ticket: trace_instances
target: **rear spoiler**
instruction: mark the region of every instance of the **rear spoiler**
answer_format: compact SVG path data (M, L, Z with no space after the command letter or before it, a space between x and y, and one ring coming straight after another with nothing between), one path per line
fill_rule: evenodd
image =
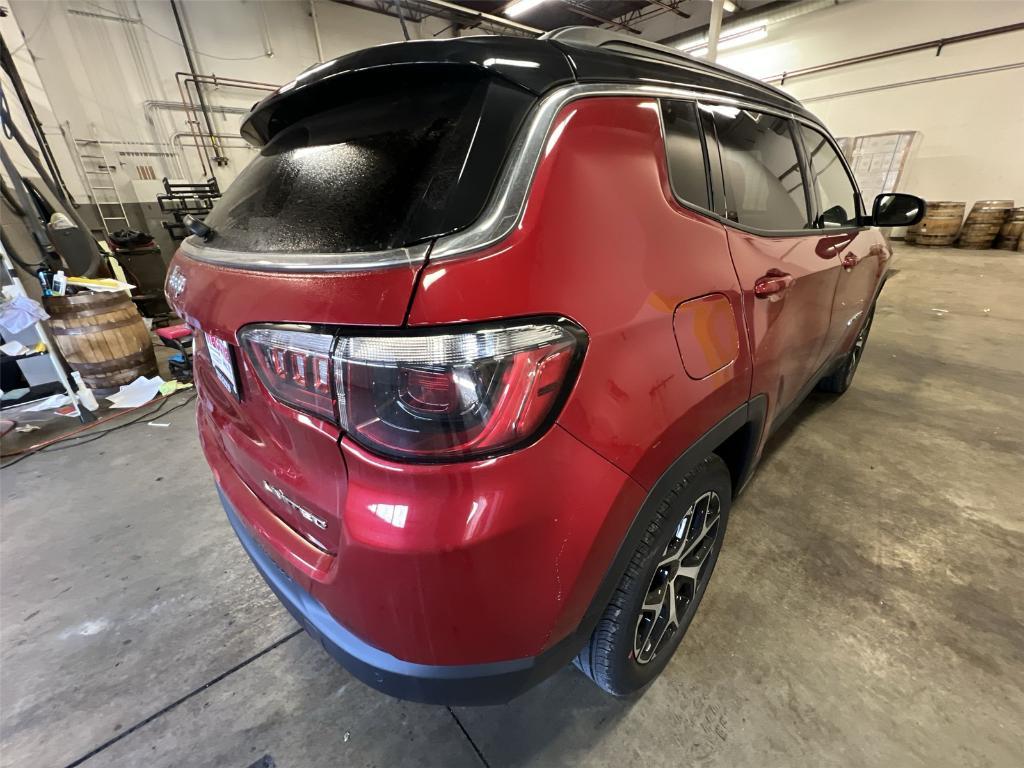
M302 112L301 102L316 103L319 109L325 108L323 101L337 95L345 83L368 73L381 74L396 67L470 66L488 71L536 95L540 95L553 88L575 81L573 70L564 52L550 42L524 38L484 36L444 40L413 41L387 44L358 51L311 67L255 105L242 122L240 133L251 145L262 146L293 119L275 119L284 107L290 113L295 106Z

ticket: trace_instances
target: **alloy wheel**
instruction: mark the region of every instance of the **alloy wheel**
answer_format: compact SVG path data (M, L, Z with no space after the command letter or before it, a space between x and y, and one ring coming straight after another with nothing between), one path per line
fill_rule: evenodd
M708 491L695 500L678 525L662 554L640 610L635 631L632 656L637 663L642 665L649 663L677 630L688 623L689 617L687 613L710 575L709 558L718 535L721 506L720 498L715 491Z

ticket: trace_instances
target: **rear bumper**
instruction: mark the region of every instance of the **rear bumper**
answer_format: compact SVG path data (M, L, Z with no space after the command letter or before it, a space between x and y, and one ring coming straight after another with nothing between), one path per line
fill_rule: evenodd
M455 705L492 704L505 702L534 686L569 662L584 639L572 635L538 656L508 661L467 665L429 665L406 662L365 642L337 622L315 598L282 571L263 550L219 487L220 499L229 520L243 547L263 577L279 599L303 628L323 646L328 653L357 678L368 685L390 695L419 702Z

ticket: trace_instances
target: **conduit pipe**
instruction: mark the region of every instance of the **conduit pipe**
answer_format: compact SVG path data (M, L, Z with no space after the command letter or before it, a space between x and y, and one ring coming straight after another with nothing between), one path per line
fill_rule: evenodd
M946 46L1013 32L1024 30L1024 22L980 30L946 38L941 38L834 61L822 64L784 72L765 79L765 82L784 84L787 80L879 60L935 48L938 57Z
M724 20L720 31L723 35L731 32L752 27L774 25L840 4L844 0L803 0L803 2L782 2L781 0L749 11L743 11L730 15L728 19ZM658 43L683 49L693 46L707 44L709 40L708 27L697 29L659 39Z
M215 155L211 158L206 144L199 141L199 116L188 85L191 82L201 100L200 84L269 92L277 90L277 85L268 83L179 71L175 75L182 101L187 105L190 118L187 122L192 130L204 177L214 176L213 165L224 160L216 150L216 137L211 139ZM210 129L209 133L215 136L215 132Z
M198 74L189 43L186 35L178 5L178 0L170 0L171 7L181 40L189 69L193 76L197 76ZM210 134L214 134L213 123L202 93L202 89L197 86L197 97L203 112L203 116ZM223 160L214 142L214 162L219 164Z
M309 0L309 6L317 53L318 61L319 63L323 63L324 59L323 49L316 10L315 0Z
M722 19L724 11L724 0L712 0L712 8L708 34L706 61L714 64L717 60L718 47L722 26Z
M875 92L897 88L929 83L1014 69L1024 68L1024 62L1017 62L1008 64L962 71L940 75L873 86L836 93L810 97L801 99L801 103L805 104L838 98Z
M544 30L528 26L511 20L442 0L415 0L420 5L426 5L449 10L508 28L534 35L542 35Z

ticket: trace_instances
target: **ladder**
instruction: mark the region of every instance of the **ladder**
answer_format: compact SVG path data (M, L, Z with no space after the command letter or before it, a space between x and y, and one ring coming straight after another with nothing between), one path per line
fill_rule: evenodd
M131 229L131 224L128 219L113 176L113 171L116 166L109 161L105 154L102 143L95 139L76 139L74 141L83 175L90 198L97 207L104 232L108 235L120 229Z

